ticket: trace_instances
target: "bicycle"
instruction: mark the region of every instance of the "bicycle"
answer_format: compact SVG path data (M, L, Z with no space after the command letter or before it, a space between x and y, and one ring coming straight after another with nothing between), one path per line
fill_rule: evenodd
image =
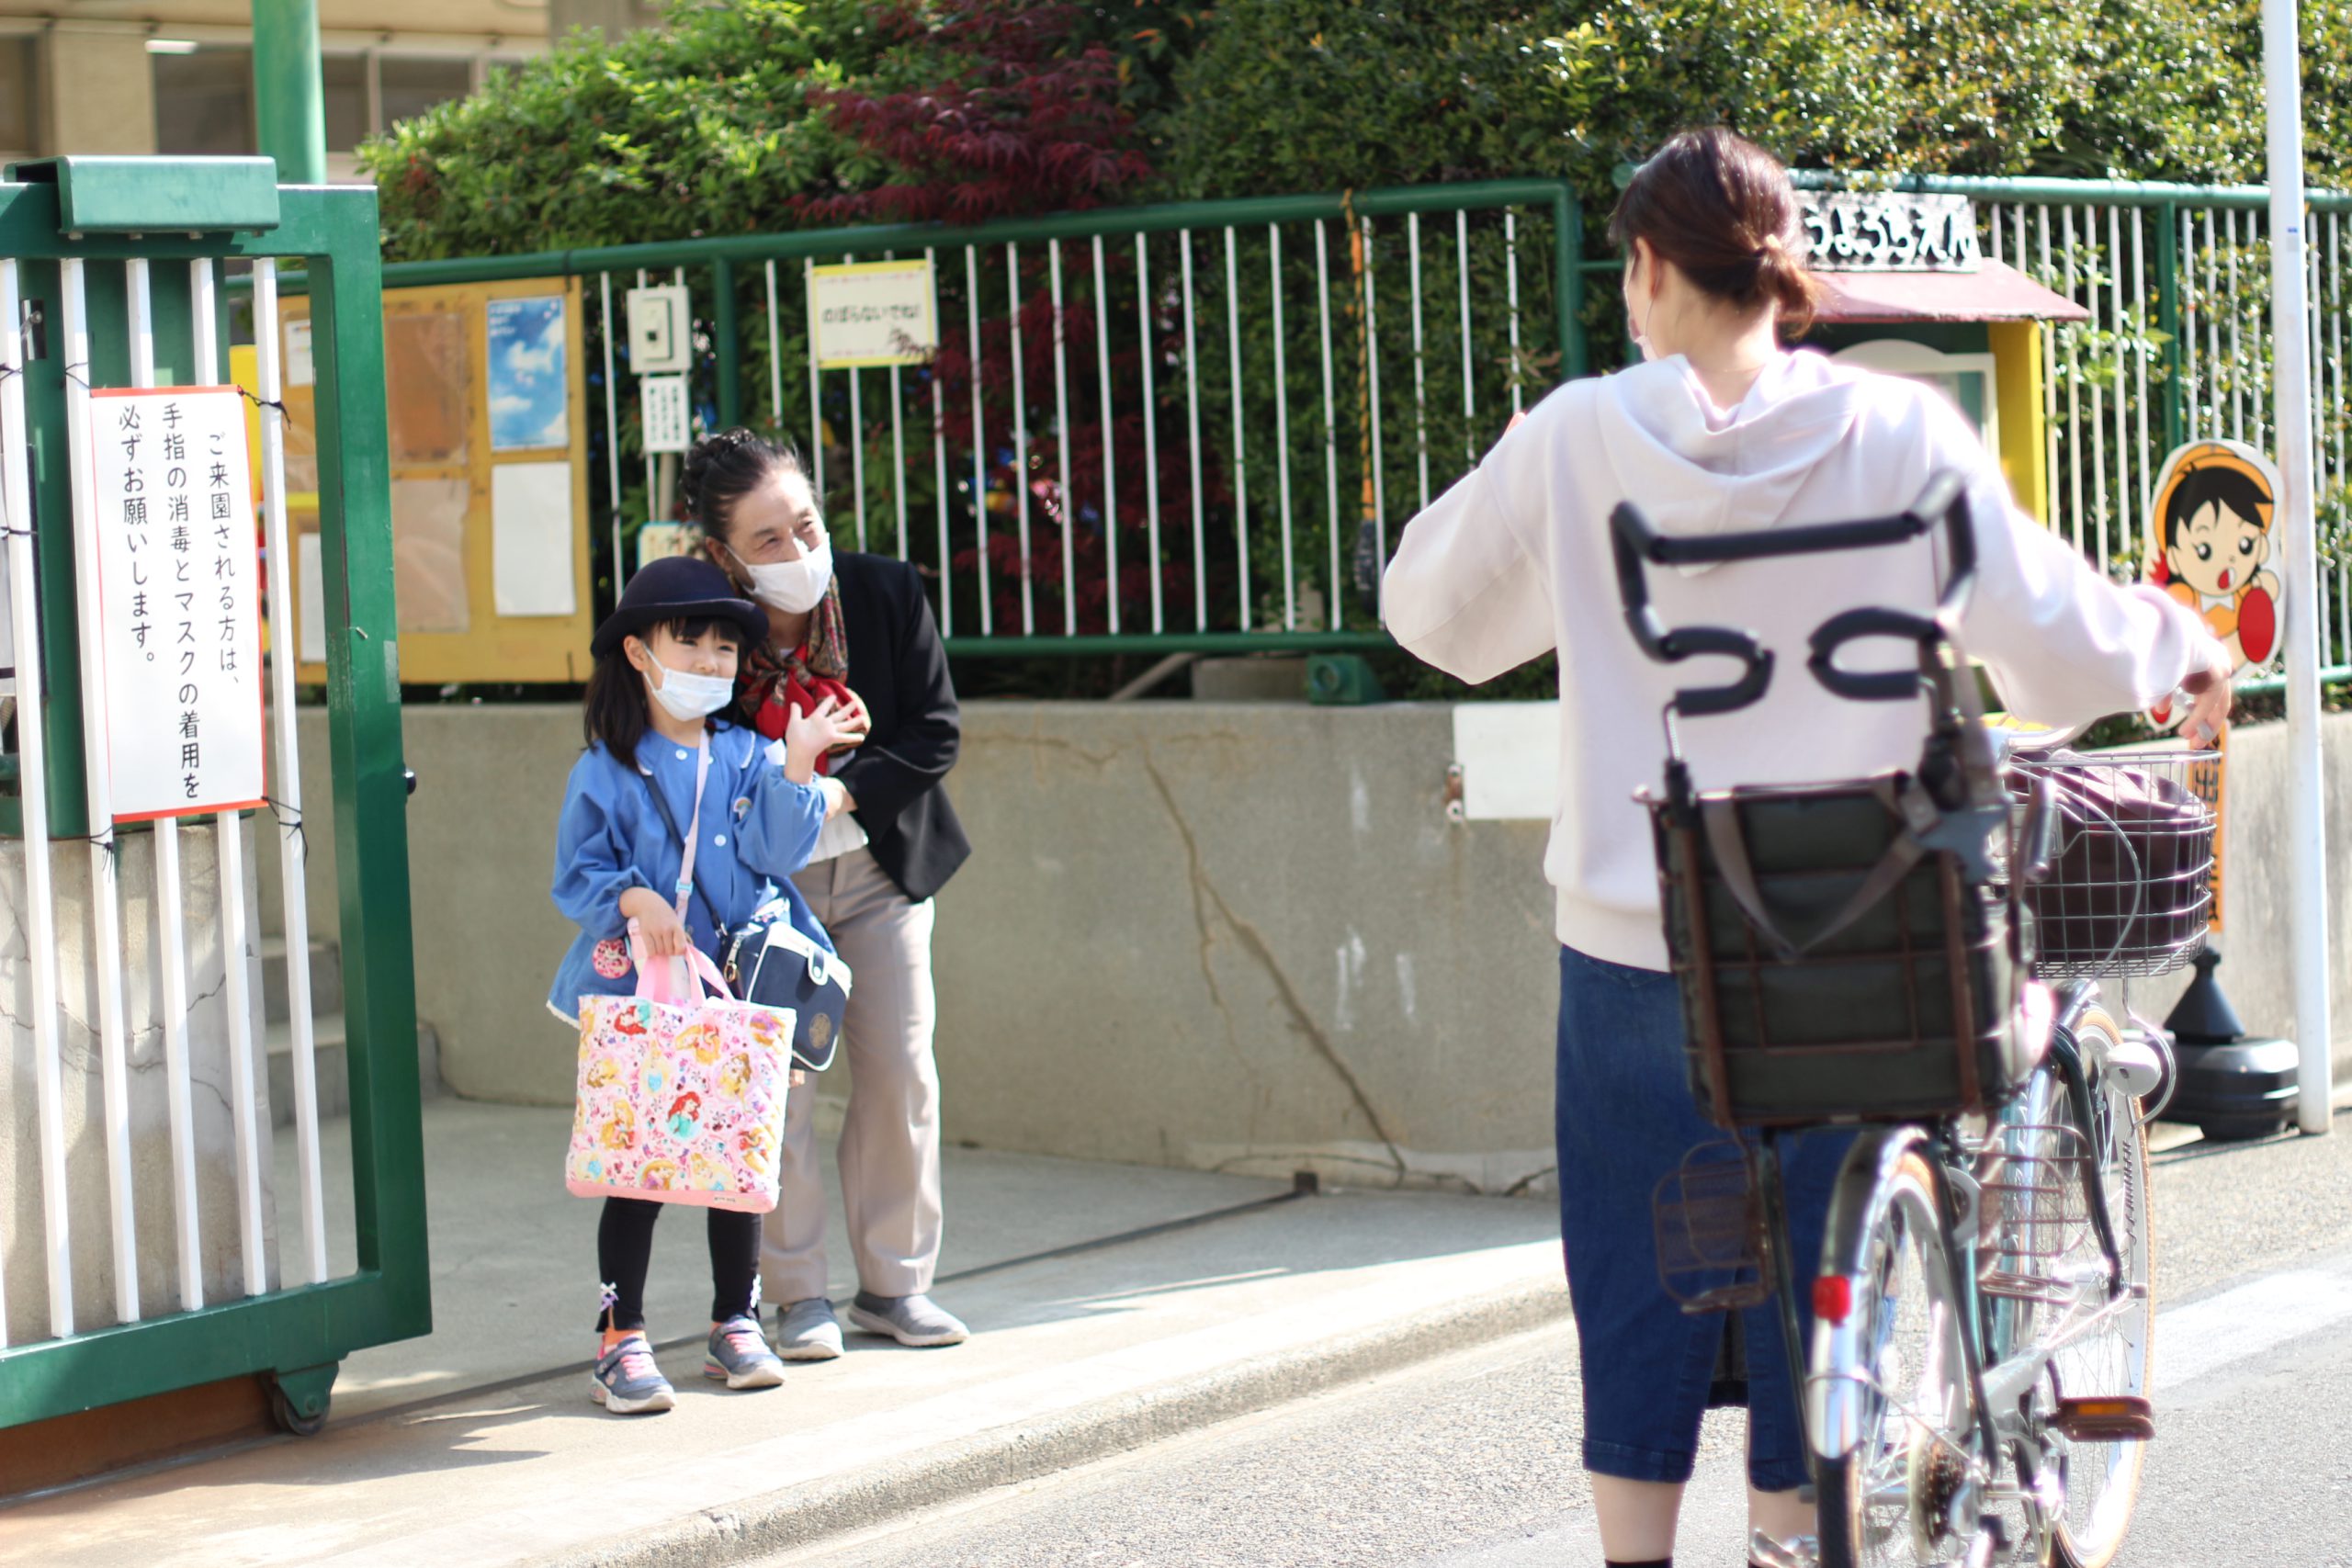
M2171 1089L2171 1051L2162 1032L2107 1002L2102 979L2167 973L2195 955L2206 931L2214 823L2188 773L2214 760L2166 748L2087 757L2051 747L2004 759L1984 726L1953 634L1975 572L1973 525L1958 479L1940 475L1909 511L1891 518L1683 539L1657 536L1629 503L1611 519L1617 577L1632 635L1651 659L1730 658L1740 671L1728 684L1679 690L1666 707L1666 787L1648 795L1672 964L1683 992L1693 1093L1726 1138L1696 1149L1659 1187L1655 1206L1661 1280L1692 1312L1776 1303L1801 1396L1820 1534L1788 1543L1757 1537L1751 1553L1774 1568L1984 1567L1999 1560L2107 1568L2127 1530L2153 1421L2147 1382L2154 1324L2144 1128ZM1645 570L1896 546L1941 530L1946 537L1947 580L1934 615L1866 607L1834 616L1813 635L1808 670L1826 689L1851 701L1928 701L1932 721L1917 769L1864 780L1699 792L1682 758L1678 721L1740 712L1769 689L1774 660L1743 631L1663 627L1649 602ZM1780 1178L1781 1140L1827 1130L1850 1134L1816 1268L1790 1258ZM1917 669L1855 671L1839 661L1852 645L1876 637L1912 644ZM1810 1343L1799 1326L1801 1277L1813 1312Z

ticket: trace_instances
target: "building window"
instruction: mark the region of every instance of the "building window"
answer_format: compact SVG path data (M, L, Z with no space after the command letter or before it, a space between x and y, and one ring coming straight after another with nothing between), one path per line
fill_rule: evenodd
M203 48L186 54L157 53L149 57L153 74L157 152L166 155L251 155L257 148L253 99L251 51L239 48Z
M347 55L326 55L322 58L322 102L326 150L331 153L349 153L371 129L368 85L368 58L361 54Z

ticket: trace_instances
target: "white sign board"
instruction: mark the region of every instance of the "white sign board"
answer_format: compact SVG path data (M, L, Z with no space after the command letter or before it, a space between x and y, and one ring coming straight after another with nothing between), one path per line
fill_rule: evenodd
M685 376L641 376L639 381L643 450L649 453L684 453L691 445L690 399Z
M811 266L808 272L812 353L820 368L916 365L929 362L938 346L932 266L928 259Z
M1559 798L1559 705L1557 701L1459 703L1453 708L1453 757L1463 770L1464 816L1468 820L1552 820Z
M235 388L92 391L104 671L115 818L128 822L260 807L266 796L257 554L243 402Z
M1804 192L1800 197L1802 220L1808 240L1807 265L1818 271L1905 271L1974 272L1982 267L1973 203L1965 196L1883 191Z
M692 350L691 310L688 289L681 284L632 288L627 294L629 369L639 376L682 373L690 369Z

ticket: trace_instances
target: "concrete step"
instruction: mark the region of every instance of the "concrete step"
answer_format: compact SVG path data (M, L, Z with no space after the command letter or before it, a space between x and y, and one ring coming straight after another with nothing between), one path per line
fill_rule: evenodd
M343 1115L349 1110L349 1076L346 1052L347 1021L340 1010L318 1015L313 1021L313 1065L319 1112L322 1119ZM290 1021L274 1019L266 1028L265 1042L273 1125L283 1128L294 1123L293 1032ZM421 1095L428 1100L439 1096L444 1089L438 1070L437 1037L430 1025L420 1022L418 1026L418 1060Z
M344 1004L343 974L339 944L314 938L310 943L310 973L311 1010L315 1016L339 1012ZM261 939L259 947L266 1021L275 1024L290 1018L287 943L283 934L267 934Z

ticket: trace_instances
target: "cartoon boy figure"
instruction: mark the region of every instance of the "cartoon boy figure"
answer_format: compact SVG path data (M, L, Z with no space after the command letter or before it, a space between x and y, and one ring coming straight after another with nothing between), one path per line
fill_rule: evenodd
M2177 453L2161 489L2156 522L2161 551L2149 575L2173 597L2199 613L2241 670L2268 662L2278 647L2280 581L2267 567L2275 492L2261 457L2233 444L2205 441Z

